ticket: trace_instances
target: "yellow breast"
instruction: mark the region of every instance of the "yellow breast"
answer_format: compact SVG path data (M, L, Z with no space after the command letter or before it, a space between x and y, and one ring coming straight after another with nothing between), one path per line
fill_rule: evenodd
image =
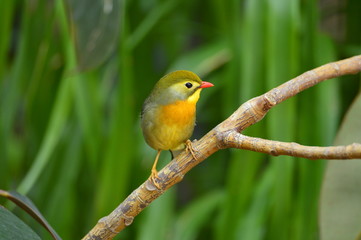
M176 150L184 148L184 144L186 140L190 138L193 132L194 127L195 123L195 115L196 109L195 104L190 102L184 101L178 101L172 104L161 106L159 107L155 118L150 125L142 130L146 132L145 137L148 144L155 149L167 150L169 149Z

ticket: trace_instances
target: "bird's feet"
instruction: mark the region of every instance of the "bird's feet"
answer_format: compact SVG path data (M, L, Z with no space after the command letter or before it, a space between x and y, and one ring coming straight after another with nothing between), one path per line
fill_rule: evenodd
M192 141L191 141L188 139L185 144L186 144L186 152L187 150L190 154L191 152L192 157L197 161L198 161L198 157L197 159L195 152L195 149L193 148Z
M158 171L154 168L152 168L151 174L149 178L151 182L157 189L161 189L160 184L159 186L158 182L160 179L158 175Z

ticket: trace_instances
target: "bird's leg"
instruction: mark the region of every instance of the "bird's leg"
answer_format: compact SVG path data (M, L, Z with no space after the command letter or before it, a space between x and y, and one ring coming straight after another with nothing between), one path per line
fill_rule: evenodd
M155 160L152 167L150 178L153 184L159 189L160 189L159 185L155 182L155 179L158 178L158 172L156 168L157 164L161 151L162 150L158 150Z
M195 149L193 147L192 142L188 139L185 144L186 144L186 151L190 152L194 159L198 161L198 160L195 154Z
M161 151L162 150L158 150L155 160L153 164L151 172L151 176L156 177L157 177L158 173L157 169L156 168L157 164Z

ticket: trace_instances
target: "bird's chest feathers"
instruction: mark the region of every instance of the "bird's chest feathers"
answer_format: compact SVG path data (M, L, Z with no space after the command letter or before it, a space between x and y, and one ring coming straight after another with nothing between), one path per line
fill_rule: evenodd
M187 100L179 101L174 102L174 103L162 106L160 110L160 122L165 125L179 127L183 127L190 124L194 125L195 118L196 106L195 102L191 101Z
M160 121L164 124L169 126L173 126L178 128L187 127L191 127L193 130L195 120L196 108L196 104L199 98L200 94L200 90L198 90L186 100L178 100L170 104L163 105L160 110Z

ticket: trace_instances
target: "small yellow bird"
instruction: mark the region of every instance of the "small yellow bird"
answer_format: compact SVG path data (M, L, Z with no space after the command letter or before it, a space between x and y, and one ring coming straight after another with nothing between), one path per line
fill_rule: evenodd
M158 173L156 169L158 159L162 150L170 150L172 151L181 150L190 145L189 139L193 132L195 124L196 114L196 104L200 96L200 93L203 88L213 87L212 83L203 81L193 72L182 70L169 73L159 80L154 87L149 96L145 101L143 105L141 117L141 126L144 137L149 146L158 151L153 165L151 177L156 177Z

